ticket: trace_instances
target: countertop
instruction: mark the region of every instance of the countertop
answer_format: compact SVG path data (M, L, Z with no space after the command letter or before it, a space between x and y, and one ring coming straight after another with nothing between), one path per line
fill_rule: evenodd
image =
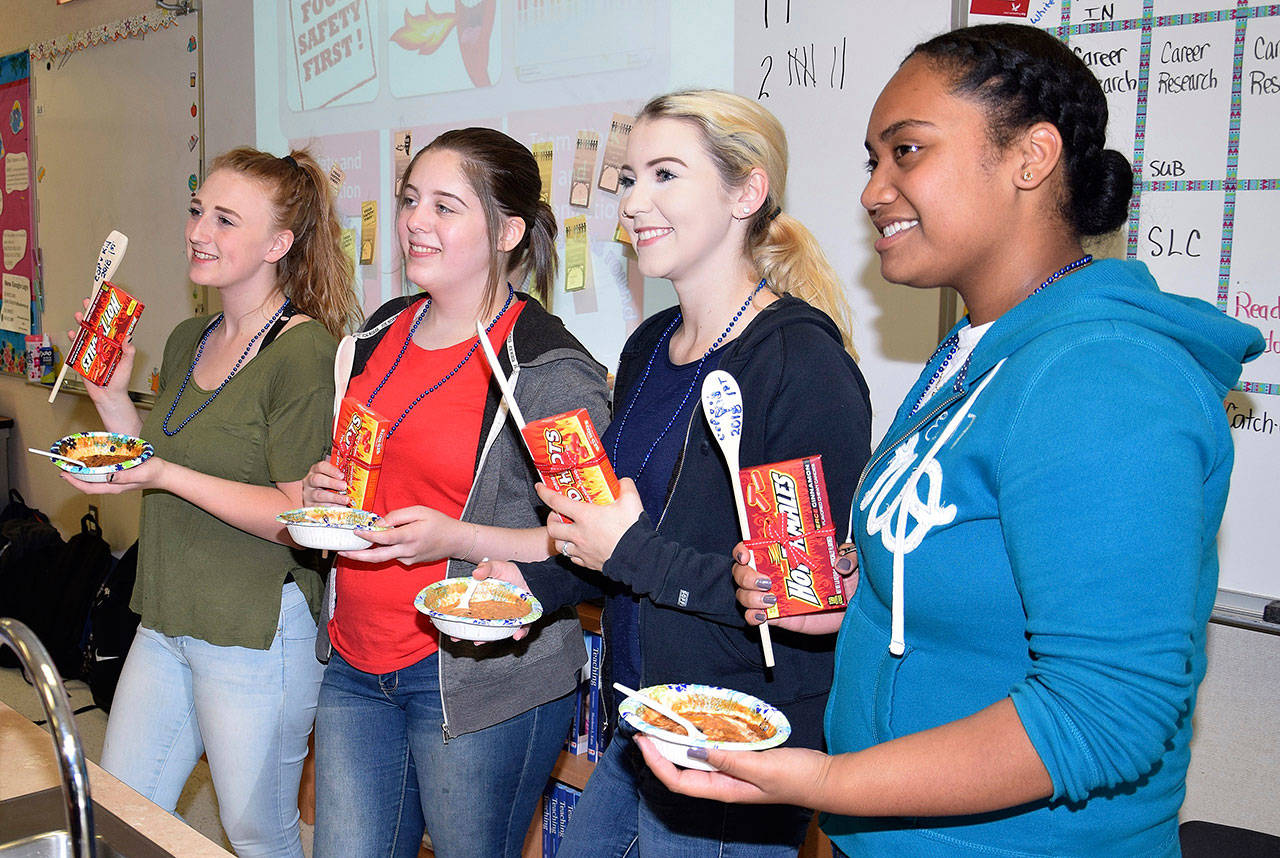
M92 798L170 853L188 858L235 858L232 855L172 815L132 790L90 761L88 766ZM60 784L53 742L47 729L36 725L0 702L0 800L27 794Z

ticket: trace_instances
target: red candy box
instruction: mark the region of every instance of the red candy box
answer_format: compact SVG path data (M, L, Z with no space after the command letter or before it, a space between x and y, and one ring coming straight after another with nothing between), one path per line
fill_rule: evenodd
M385 442L391 421L351 397L345 397L341 404L335 430L330 461L341 470L348 487L347 491L352 507L371 511L381 469Z
M92 383L102 386L108 383L121 357L123 345L128 342L144 308L143 304L110 282L103 282L85 315L67 358L67 364Z
M615 475L586 409L577 410L528 422L521 431L539 473L547 486L573 499L603 505L611 504L619 497L620 489Z
M757 571L771 580L770 591L778 601L765 612L769 619L841 608L847 603L840 576L834 567L837 546L821 464L820 455L740 469L750 536L745 545L752 551Z

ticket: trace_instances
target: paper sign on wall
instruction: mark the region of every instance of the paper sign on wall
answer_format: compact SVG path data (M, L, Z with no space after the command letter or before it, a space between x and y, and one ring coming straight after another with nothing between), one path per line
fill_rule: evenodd
M2 238L3 254L3 263L5 271L12 271L21 259L25 256L27 247L27 231L23 229L15 230L4 229Z
M31 333L30 281L28 278L4 272L2 294L3 302L0 306L0 328L23 334Z
M365 265L373 264L374 250L376 242L377 224L377 202L373 200L366 200L361 203L361 229L360 252L360 264Z
M5 190L9 193L26 190L29 186L29 160L26 151L17 153L6 153L5 158Z

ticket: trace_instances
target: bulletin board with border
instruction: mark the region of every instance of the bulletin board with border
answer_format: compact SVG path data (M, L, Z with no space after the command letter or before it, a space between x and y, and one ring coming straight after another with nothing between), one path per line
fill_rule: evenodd
M28 52L23 51L0 57L0 107L2 111L0 130L0 160L3 164L3 186L0 190L0 234L3 238L3 299L0 303L0 374L25 375L26 335L39 333L39 318L33 307L33 289L39 286L36 274L31 186L32 177L29 96L30 89Z
M167 336L179 322L204 310L205 293L188 282L184 243L186 212L203 170L200 13L152 12L31 46L35 190L37 232L44 286L43 322L65 354L67 331L92 288L94 267L103 242L113 229L129 238L127 251L113 282L146 305L132 339L138 351L130 383L131 393L145 403L153 392ZM80 377L68 371L71 390Z

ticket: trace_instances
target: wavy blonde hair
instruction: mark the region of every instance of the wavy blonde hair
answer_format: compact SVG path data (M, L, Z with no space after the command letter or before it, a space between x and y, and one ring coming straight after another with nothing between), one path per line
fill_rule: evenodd
M246 146L222 153L213 160L209 172L226 169L259 181L269 190L274 209L276 228L290 230L294 237L293 246L277 263L277 281L285 295L300 312L317 320L336 338L360 323L362 312L354 287L354 273L351 258L340 249L341 229L328 179L318 163L307 150L293 150L285 159Z
M769 196L751 218L745 251L773 292L799 297L829 315L839 328L845 349L856 358L851 331L851 312L841 281L812 233L797 219L781 211L787 176L788 148L784 128L773 114L751 99L720 90L685 90L658 96L649 101L640 112L636 120L664 118L687 122L700 131L702 139L727 188L740 188L754 167L762 169L769 178Z

